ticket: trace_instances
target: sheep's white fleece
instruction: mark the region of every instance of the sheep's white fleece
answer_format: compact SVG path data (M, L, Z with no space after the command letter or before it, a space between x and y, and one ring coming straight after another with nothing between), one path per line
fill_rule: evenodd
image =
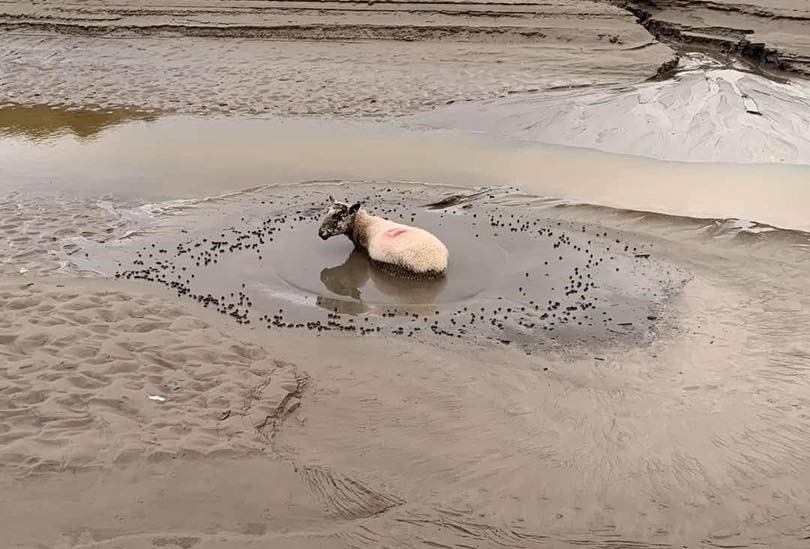
M433 234L423 229L394 222L372 215L362 209L355 214L354 227L354 239L367 249L369 256L372 260L397 266L416 273L445 273L448 263L448 251L445 245Z

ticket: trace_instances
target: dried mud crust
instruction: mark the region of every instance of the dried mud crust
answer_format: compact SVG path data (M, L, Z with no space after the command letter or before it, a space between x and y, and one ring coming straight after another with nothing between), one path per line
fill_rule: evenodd
M293 365L272 359L262 347L235 341L161 297L128 291L105 281L31 280L16 277L0 279L0 360L5 365L0 371L0 457L3 468L19 472L86 469L145 457L157 460L177 456L237 455L269 449L277 427L299 404L306 378Z

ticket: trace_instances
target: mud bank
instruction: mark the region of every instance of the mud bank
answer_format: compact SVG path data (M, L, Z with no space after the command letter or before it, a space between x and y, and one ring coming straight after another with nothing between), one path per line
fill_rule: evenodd
M76 4L57 2L0 2L0 28L5 28L0 55L0 96L18 102L134 107L190 113L216 112L379 117L412 113L452 102L485 99L553 87L629 82L650 77L674 58L674 51L656 42L628 11L602 3L581 0L574 2L483 3L321 2L139 3L139 7L116 7L103 2Z
M611 4L627 9L636 15L643 26L658 39L676 49L684 51L703 50L741 58L761 68L790 72L806 77L810 75L810 41L807 34L810 29L810 7L802 0L757 0L749 2L737 2L733 0L705 1L701 0L610 0Z
M809 164L810 157L810 87L803 81L776 81L751 72L739 65L727 65L704 55L692 53L682 57L669 79L632 85L541 92L480 103L452 105L407 118L403 122L421 127L458 129L513 139L528 140L680 162L771 163Z
M80 7L57 0L46 2L5 2L0 5L0 26L6 30L104 36L181 35L185 36L303 40L378 40L494 42L529 42L555 51L558 56L591 64L593 75L609 64L609 50L624 50L627 58L645 56L652 64L658 54L660 69L668 67L666 47L650 45L650 35L679 52L704 51L740 58L760 67L810 76L810 44L807 39L810 11L802 0L753 0L749 2L689 0L650 1L646 0L558 0L551 2L388 2L252 2L236 1L212 3L199 0L168 4L160 0L139 3L137 7L111 6L102 2L86 2ZM590 61L572 51L577 48L587 50Z

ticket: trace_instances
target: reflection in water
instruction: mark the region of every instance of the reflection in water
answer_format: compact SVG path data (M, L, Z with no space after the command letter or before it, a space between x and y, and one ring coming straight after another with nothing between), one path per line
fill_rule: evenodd
M326 288L338 295L351 297L356 300L361 300L360 288L364 286L368 281L369 277L370 264L365 254L360 250L355 248L345 262L341 265L333 267L324 268L320 274L320 279Z
M152 121L158 118L159 114L127 109L68 109L64 107L47 105L24 105L8 104L0 107L0 136L20 136L35 140L43 140L69 133L83 139L92 138L108 127L134 120Z
M345 296L351 299L345 299L322 296L317 297L317 304L323 308L346 314L359 314L385 308L391 312L410 313L432 311L439 295L445 287L446 279L430 280L414 280L394 277L374 267L364 251L355 248L343 264L323 269L320 274L320 280L329 291L339 296Z

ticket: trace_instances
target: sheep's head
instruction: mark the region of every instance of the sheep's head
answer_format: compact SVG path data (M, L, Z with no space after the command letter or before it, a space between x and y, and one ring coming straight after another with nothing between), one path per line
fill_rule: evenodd
M333 201L321 226L318 232L321 239L325 240L333 236L343 234L347 234L351 229L354 220L354 216L361 207L361 203L356 203L350 206L346 204Z

